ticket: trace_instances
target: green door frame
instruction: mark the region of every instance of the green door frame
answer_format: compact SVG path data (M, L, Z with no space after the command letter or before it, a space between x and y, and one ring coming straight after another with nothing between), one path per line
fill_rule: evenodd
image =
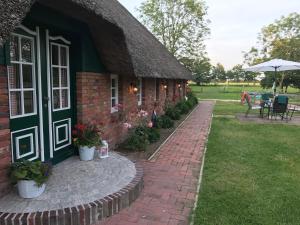
M65 159L74 154L72 144L71 131L75 118L76 112L72 109L76 109L75 100L75 91L74 87L76 77L74 68L72 64L72 60L70 53L68 53L68 68L67 67L68 81L68 97L69 107L65 110L55 112L52 107L52 102L53 98L52 91L52 73L50 68L51 64L51 53L50 49L51 43L56 43L62 46L67 46L68 52L71 47L71 43L61 36L50 36L49 31L45 28L35 27L35 31L22 25L16 30L16 35L20 35L25 37L32 38L34 49L34 62L35 88L35 101L36 113L32 115L26 116L11 117L10 123L11 127L12 161L25 160L33 160L37 159L43 161L51 161L55 164ZM21 150L25 153L19 158ZM57 143L59 146L55 146ZM21 149L22 145L24 149Z

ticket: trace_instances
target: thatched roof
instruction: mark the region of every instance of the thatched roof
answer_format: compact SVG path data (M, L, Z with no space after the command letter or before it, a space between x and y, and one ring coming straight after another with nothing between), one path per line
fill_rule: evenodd
M184 66L179 63L173 55L140 23L116 0L21 0L2 0L0 4L0 45L3 44L11 32L19 25L30 10L31 6L36 2L54 9L74 18L85 22L89 26L97 49L106 67L110 72L120 74L133 74L139 77L152 77L172 79L191 79L191 73Z

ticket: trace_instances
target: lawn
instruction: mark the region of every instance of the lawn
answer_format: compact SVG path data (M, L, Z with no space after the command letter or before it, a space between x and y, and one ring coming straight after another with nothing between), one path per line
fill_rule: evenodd
M300 225L300 219L300 130L298 126L286 125L257 124L253 123L242 123L235 119L218 117L213 119L212 128L208 141L208 146L204 169L203 179L199 195L198 205L195 212L195 225ZM232 115L239 112L244 112L241 106L237 103L230 103L218 102L214 111L214 115Z
M197 86L193 84L192 83L191 87L193 91L199 99L210 99L231 100L240 100L242 91L255 92L263 93L266 92L272 92L272 90L270 89L263 89L258 85L228 85L228 86L224 84L225 85L207 86ZM300 100L299 89L291 88L288 89L288 94L292 94L294 95L290 97L292 102L300 102ZM297 95L294 94L299 94Z

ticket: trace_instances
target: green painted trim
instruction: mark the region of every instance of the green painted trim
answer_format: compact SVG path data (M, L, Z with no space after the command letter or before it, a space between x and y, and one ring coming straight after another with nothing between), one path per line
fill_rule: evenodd
M5 60L6 62L5 57L5 52L4 54L5 50L4 52L4 47L1 47L0 50L0 65L5 65Z
M74 51L76 64L76 72L82 71L87 72L103 73L107 72L103 63L102 62L98 52L91 35L88 25L82 22L64 15L61 13L36 3L33 6L31 10L23 22L24 25L31 28L31 29L35 29L35 26L39 26L44 29L49 29L51 35L62 35L66 38L72 42L72 45L76 46L76 51Z
M0 47L0 65L8 65L10 64L9 49L9 44L7 43L2 46L4 47Z

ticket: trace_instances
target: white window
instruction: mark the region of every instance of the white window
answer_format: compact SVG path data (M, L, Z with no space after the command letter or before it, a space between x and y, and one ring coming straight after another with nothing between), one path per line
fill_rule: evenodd
M137 96L138 100L138 106L141 106L142 104L142 96L143 98L142 93L142 86L143 88L142 83L142 78L138 78L137 86L138 90Z
M118 110L118 106L119 102L118 97L118 76L116 75L111 75L111 113L117 112Z
M36 114L36 90L35 65L34 42L34 38L21 35L13 34L10 40L10 52L11 66L8 66L8 77L10 105L10 114L11 118L15 118L19 117L32 115Z
M52 85L52 92L53 110L56 111L68 109L70 108L70 80L69 57L69 47L67 46L55 43L51 43L51 63Z

